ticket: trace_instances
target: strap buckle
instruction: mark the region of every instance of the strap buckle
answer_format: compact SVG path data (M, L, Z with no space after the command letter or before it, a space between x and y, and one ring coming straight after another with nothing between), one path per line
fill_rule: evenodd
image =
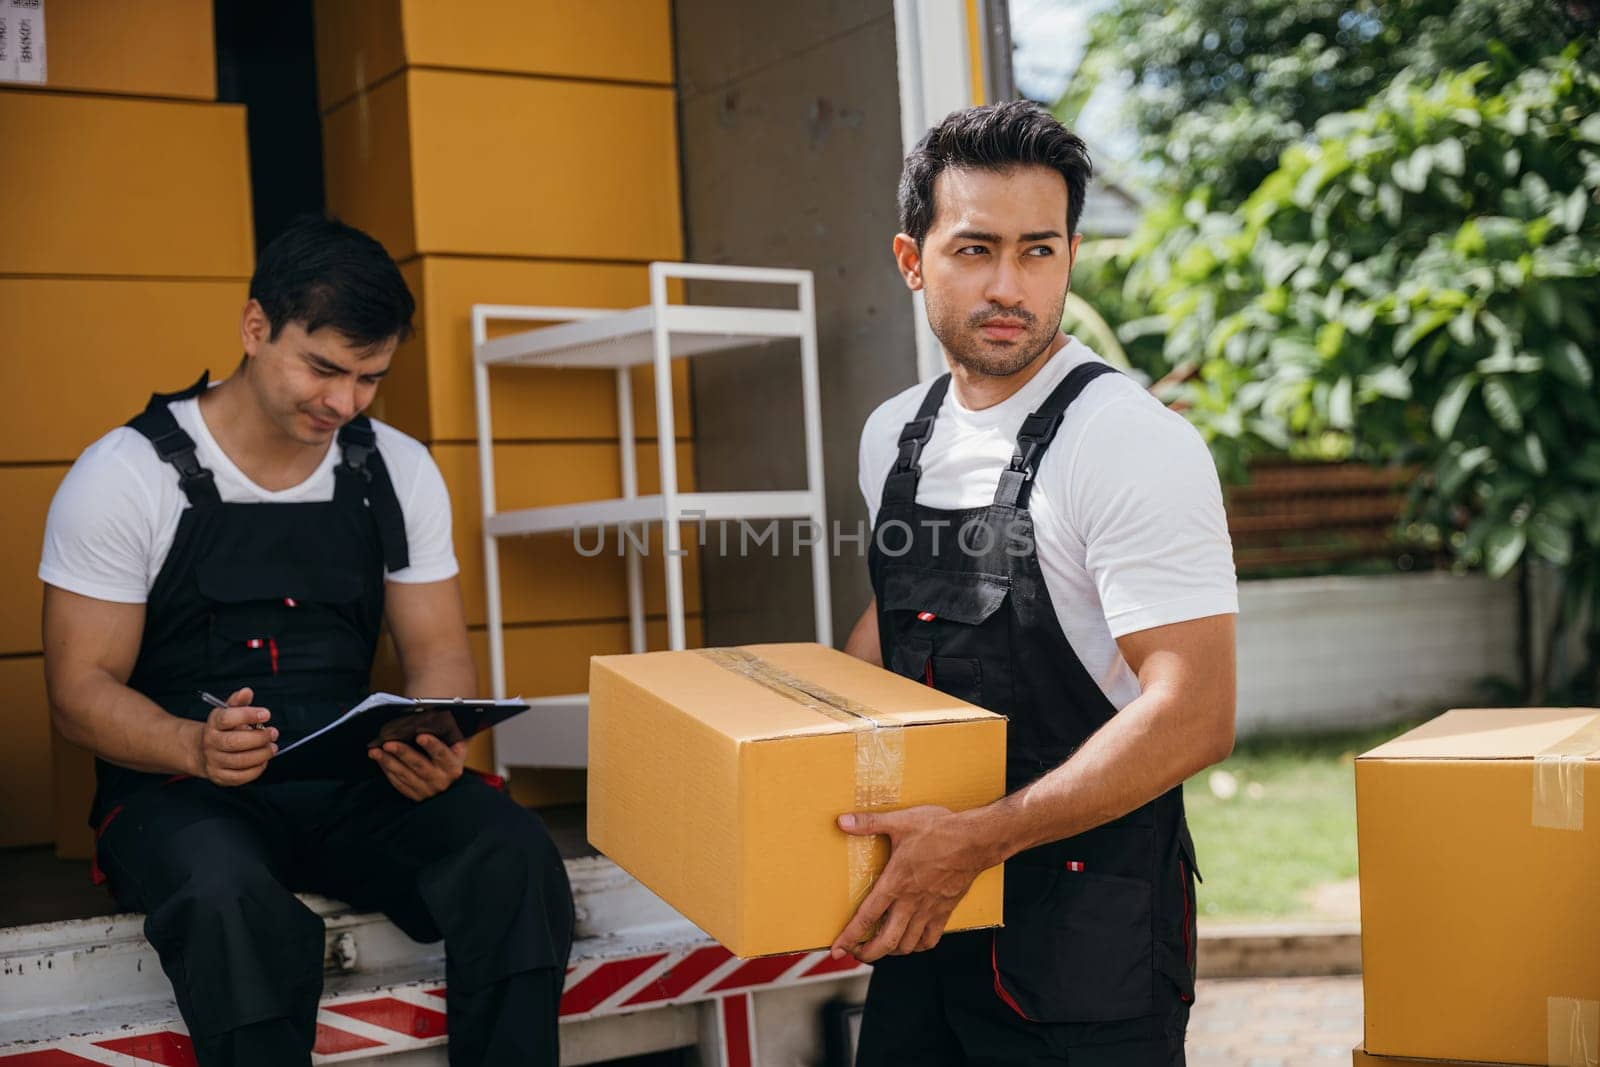
M1018 434L1018 438L1031 438L1043 441L1052 437L1063 417L1062 412L1048 415L1037 412L1028 415L1024 420Z
M195 451L195 442L181 427L175 427L153 439L152 443L163 462L172 462L186 453L192 456Z
M1018 434L1016 451L1008 467L1009 470L1021 473L1025 481L1030 481L1035 477L1037 458L1053 437L1062 419L1062 414L1045 415L1036 412L1027 416Z
M919 444L925 444L931 437L934 426L934 416L924 416L912 420L903 427L899 439L899 444L904 445L914 441Z

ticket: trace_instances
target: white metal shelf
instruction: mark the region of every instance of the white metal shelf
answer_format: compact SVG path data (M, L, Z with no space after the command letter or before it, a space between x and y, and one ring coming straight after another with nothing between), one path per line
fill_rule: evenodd
M472 321L489 654L494 696L505 697L505 656L499 562L500 538L599 527L661 525L668 648L683 649L686 643L681 524L691 522L765 518L805 519L811 523L813 602L818 642L832 642L824 497L813 278L809 271L653 262L649 268L650 305L621 312L586 308L474 305ZM799 340L806 488L800 491L679 493L675 448L657 448L660 493L638 495L631 367L653 364L657 437L662 441L675 441L672 359L748 347L781 338ZM603 368L615 371L622 497L573 504L498 512L496 503L489 393L491 367ZM503 771L511 765L586 766L587 695L575 694L533 700L534 711L496 727L497 759ZM796 310L669 304L668 279L793 286ZM624 536L631 651L642 652L646 648L642 567L639 542ZM549 325L489 339L489 320L537 322Z
M654 360L656 326L658 319L671 338L672 358L695 356L757 345L784 338L800 339L806 321L799 311L672 305L660 309L644 306L598 318L514 333L489 340L477 348L476 357L483 364L576 368L618 368L650 363Z
M520 536L650 522L665 522L669 515L665 496L653 494L631 498L622 498L502 512L485 519L485 532L494 537ZM685 493L676 495L676 522L687 522L769 518L807 518L819 507L812 494L804 491L769 491L738 493Z

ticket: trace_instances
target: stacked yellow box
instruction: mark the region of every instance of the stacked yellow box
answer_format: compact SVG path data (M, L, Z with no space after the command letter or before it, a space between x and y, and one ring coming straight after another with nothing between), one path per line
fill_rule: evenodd
M0 394L12 400L0 432L0 495L10 503L0 528L7 585L19 595L0 623L0 696L9 710L10 737L0 756L0 847L54 841L62 855L86 856L90 837L83 823L93 779L87 755L51 738L41 670L37 568L47 504L69 463L86 445L137 410L152 389L177 387L208 367L224 373L235 357L228 341L247 291L253 244L244 110L216 102L212 10L209 0L159 0L133 5L107 0L48 5L44 82L0 85L0 298L6 341L0 364Z
M682 258L670 0L549 0L516 6L484 0L319 0L315 12L328 210L377 236L400 264L419 302L418 336L399 352L374 413L429 444L451 490L464 593L485 683L488 677L470 323L472 303L628 308L648 302L647 262ZM532 696L584 691L590 654L627 651L626 592L622 562L612 553L582 559L566 535L501 542L509 690ZM500 510L620 496L617 409L612 371L495 371L492 395ZM655 491L657 463L651 376L642 369L635 377L640 493ZM680 367L676 384L679 484L690 487L687 373ZM659 552L646 561L647 611L658 616L664 601ZM698 633L698 580L691 556L685 585L692 643ZM659 617L651 629L653 648L664 642Z
M1356 767L1366 1037L1355 1063L1430 1061L1592 1067L1600 1061L1600 830L1600 711L1590 708L1453 710L1358 758Z

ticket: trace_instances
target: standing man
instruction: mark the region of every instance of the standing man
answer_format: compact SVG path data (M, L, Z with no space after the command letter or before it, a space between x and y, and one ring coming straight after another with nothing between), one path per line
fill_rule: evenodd
M1005 798L961 814L934 807L841 817L844 831L889 837L890 861L833 948L875 963L860 1039L859 1065L1058 1064L1128 1067L1181 1064L1194 980L1194 848L1185 824L1181 782L1229 753L1233 743L1236 586L1217 472L1194 429L1058 328L1080 236L1076 232L1091 167L1084 143L1034 103L1011 102L954 113L927 134L905 161L894 254L908 288L921 291L950 373L886 401L864 425L859 476L876 531L869 561L875 598L848 639L849 652L1009 717ZM1005 862L1005 927L943 936L945 921L980 871Z
M386 914L415 940L445 940L451 1065L557 1063L557 1009L575 920L564 865L539 819L463 768L466 746L423 735L416 746L390 741L347 780L258 781L275 751L334 719L365 696L382 624L392 633L410 696L469 697L477 693L454 557L447 489L425 446L364 414L410 325L415 301L386 251L362 231L314 218L297 223L262 251L239 326L244 358L226 381L153 397L145 411L88 447L67 475L49 511L42 562L45 666L53 718L64 737L96 754L97 862L122 906L146 912L145 933L158 951L201 1065L309 1065L322 986L323 922L293 894L313 890ZM226 707L209 707L201 692L227 694Z

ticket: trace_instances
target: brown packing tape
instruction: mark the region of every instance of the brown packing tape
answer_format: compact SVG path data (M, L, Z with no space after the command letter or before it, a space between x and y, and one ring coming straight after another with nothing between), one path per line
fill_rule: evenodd
M1548 1067L1600 1067L1600 1001L1565 997L1549 997L1547 1003L1548 1049Z
M1600 714L1580 728L1535 756L1532 807L1532 824L1537 827L1580 832L1584 826L1584 781L1586 764L1591 755L1600 754Z
M740 648L699 649L697 653L727 670L740 674L787 698L850 727L855 736L855 806L858 811L882 810L899 804L904 774L904 745L901 725L878 718L871 708L834 693L812 681L795 676L772 663ZM848 843L849 884L852 903L858 903L865 897L887 856L887 844L875 836L851 836Z

